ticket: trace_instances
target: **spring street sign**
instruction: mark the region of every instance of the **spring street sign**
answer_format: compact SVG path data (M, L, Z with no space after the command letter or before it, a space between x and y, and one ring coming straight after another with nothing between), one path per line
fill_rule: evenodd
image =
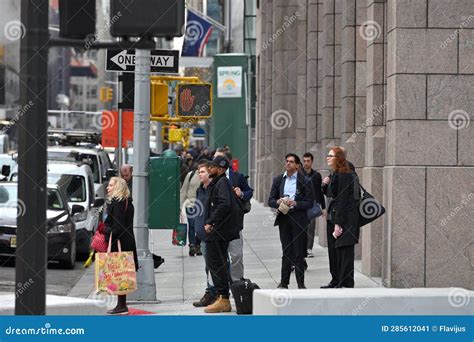
M151 68L151 73L164 73L168 74L173 73L178 73L179 65L179 50L152 50L150 58ZM106 71L119 72L135 72L135 50L124 50L108 49L106 56Z

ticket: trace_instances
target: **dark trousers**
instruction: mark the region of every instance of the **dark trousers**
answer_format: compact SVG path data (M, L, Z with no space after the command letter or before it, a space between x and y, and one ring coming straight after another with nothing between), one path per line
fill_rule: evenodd
M316 219L312 219L309 224L307 228L307 248L308 250L312 250L314 245L315 231L315 223Z
M189 245L200 245L201 241L195 232L195 212L192 212L194 211L187 208L186 207L186 211L188 223L188 237Z
M346 246L340 247L335 248L336 254L338 274L339 284L341 286L352 288L354 287L354 268L355 246L353 245Z
M281 283L288 285L290 281L291 270L291 266L295 264L295 272L297 283L300 285L304 285L304 275L305 269L304 265L305 261L307 242L306 227L302 226L288 214L289 215L281 215L279 222L280 241L281 241L283 254L282 258L281 277Z
M328 247L329 267L330 273L332 277L331 282L331 283L336 284L340 283L339 282L339 275L337 259L335 244L336 240L333 236L334 228L334 224L330 222L327 222L327 241Z
M217 240L215 241L206 241L206 254L205 252L206 263L210 271L213 283L218 295L229 297L229 274L227 257L228 255L228 248L229 242L225 241Z

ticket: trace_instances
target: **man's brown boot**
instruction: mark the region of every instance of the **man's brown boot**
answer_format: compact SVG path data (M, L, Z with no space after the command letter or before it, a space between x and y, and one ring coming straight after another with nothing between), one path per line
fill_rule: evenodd
M221 294L216 301L212 304L208 306L204 309L204 312L209 313L215 313L230 312L232 310L229 298L224 298Z

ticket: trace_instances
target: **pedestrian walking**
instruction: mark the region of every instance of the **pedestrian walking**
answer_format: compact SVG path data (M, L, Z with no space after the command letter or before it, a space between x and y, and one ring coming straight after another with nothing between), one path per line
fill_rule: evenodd
M206 160L208 161L212 160L212 157L210 153L208 148L206 147L205 146L201 153L199 157L198 158L198 162L202 160Z
M230 271L233 282L244 278L243 248L243 224L244 216L242 214L242 222L238 223L242 228L239 233L239 239L236 239L230 242L228 247ZM253 195L253 190L249 185L245 176L229 167L226 171L226 176L230 181L235 195L238 201L241 201L242 205L246 202L250 201ZM232 155L230 151L219 147L216 151L215 156L224 156L230 163L232 160Z
M183 184L187 174L191 171L194 170L193 158L191 154L187 153L182 153L184 154L184 158L182 159L180 175L180 181L181 187Z
M277 214L274 225L279 227L280 239L282 246L282 253L281 280L277 288L282 288L287 289L290 282L291 268L295 264L295 272L298 288L302 289L306 288L304 280L306 248L307 238L306 228L308 224L307 210L312 206L313 200L311 194L311 190L305 182L303 173L298 172L300 161L299 157L295 153L290 153L285 156L285 173L274 178L268 202L269 207L277 209Z
M195 223L196 209L195 205L196 195L196 191L201 183L199 179L197 170L195 169L188 172L182 184L180 192L180 208L185 208L188 224L189 256L202 255L201 248L201 240L196 236L195 229Z
M330 177L326 177L323 181L324 184L323 189L328 197L327 226L327 232L329 263L330 272L332 277L331 281L326 285L320 288L331 288L354 287L354 245L358 243L360 227L359 226L359 216L358 201L360 197L360 192L355 173L350 167L346 159L344 151L339 147L334 147L329 152L327 156L327 163L332 172Z
M204 228L206 215L204 206L207 201L208 192L208 188L211 181L208 169L209 165L208 161L203 160L199 163L198 170L198 175L201 183L196 192L196 216L194 220L195 228L197 237L201 240L201 249L205 262L205 270L207 287L203 296L199 301L193 303L193 306L198 307L205 307L214 303L217 298L217 292L212 281L212 277L210 277L209 270L206 260L207 244L206 245L207 235Z
M227 259L229 242L239 238L239 232L242 228L238 226L240 220L237 216L235 209L236 204L233 198L232 188L230 182L225 176L225 172L229 166L228 160L224 157L218 155L211 163L209 167L209 174L212 180L209 186L208 199L206 205L206 219L204 227L206 234L206 262L211 273L212 279L218 295L217 300L212 304L206 307L205 312L208 313L231 312L231 305L229 299L229 284L230 280Z
M133 223L134 209L127 184L124 179L117 177L112 177L109 182L107 189L108 197L107 212L107 216L104 222L105 230L105 237L108 242L112 234L111 247L111 252L118 252L117 241L120 241L122 251L129 251L133 252L136 270L138 271L138 262L136 244L133 229ZM128 314L128 309L126 303L126 295L119 295L117 304L115 308L108 311L108 314L115 315L124 315Z
M317 171L313 169L313 165L314 157L311 153L307 152L303 156L303 170L307 181L309 185L312 190L312 195L314 200L319 203L323 212L323 216L325 216L325 200L324 195L322 191L322 179L321 174ZM307 228L307 258L311 258L315 256L312 251L314 245L315 229L315 224L316 218L311 219Z
M127 164L123 164L120 168L120 176L126 181L130 194L130 198L132 198L133 192L133 169L132 165Z

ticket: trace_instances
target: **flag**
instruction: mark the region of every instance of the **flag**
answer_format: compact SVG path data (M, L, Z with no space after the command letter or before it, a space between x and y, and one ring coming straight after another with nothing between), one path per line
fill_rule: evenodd
M204 48L208 41L212 32L213 27L211 23L207 20L189 10L188 10L187 14L187 18L186 29L183 46L182 56L202 56Z

